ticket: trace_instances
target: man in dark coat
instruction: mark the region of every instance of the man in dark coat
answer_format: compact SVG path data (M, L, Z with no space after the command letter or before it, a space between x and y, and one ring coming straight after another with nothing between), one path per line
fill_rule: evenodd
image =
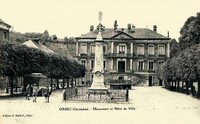
M51 92L51 87L49 86L47 86L45 90L45 95L44 93L45 99L45 103L49 103L49 99Z
M29 83L26 88L26 100L30 100L30 98L29 98L31 94L31 85Z

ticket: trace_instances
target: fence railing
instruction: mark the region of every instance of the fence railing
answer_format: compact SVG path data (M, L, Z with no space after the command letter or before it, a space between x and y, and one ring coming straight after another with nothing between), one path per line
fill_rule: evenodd
M78 92L77 88L71 87L73 88L67 88L63 90L63 100L67 100L72 99L72 98L77 96L77 90Z
M122 90L108 89L106 92L106 90L102 92L102 91L95 90L91 92L91 90L88 90L88 86L86 89L86 87L83 87L79 88L69 88L64 90L63 93L63 99L64 101L68 100L71 101L69 100L78 101L88 101L111 102L128 102L129 100L129 89Z

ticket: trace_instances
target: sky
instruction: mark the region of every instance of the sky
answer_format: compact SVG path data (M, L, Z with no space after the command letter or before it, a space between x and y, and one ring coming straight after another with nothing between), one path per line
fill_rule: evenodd
M180 35L180 30L187 18L191 16L196 16L196 12L200 12L200 0L0 0L0 18L12 26L14 31L23 33L28 32L38 32L42 33L47 29L50 35L54 35L55 34L58 38L71 37L71 36L76 37L89 32L90 25L94 25L96 27L99 22L98 19L98 12L101 11L103 12L103 17L102 24L107 28L113 28L114 22L116 19L120 28L126 28L128 23L134 24L136 28L146 28L153 29L153 25L157 25L157 32L167 37L167 33L169 30L170 38L178 39Z

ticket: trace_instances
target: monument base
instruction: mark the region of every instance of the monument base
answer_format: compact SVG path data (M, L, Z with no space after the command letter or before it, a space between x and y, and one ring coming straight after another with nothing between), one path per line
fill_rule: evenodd
M100 96L99 97L99 99L95 99L99 101L100 100L101 101L103 96L104 97L107 99L107 97L109 94L109 88L104 85L92 85L91 87L87 89L88 96L88 100L92 99L90 98L92 94L93 97L97 96L96 97Z

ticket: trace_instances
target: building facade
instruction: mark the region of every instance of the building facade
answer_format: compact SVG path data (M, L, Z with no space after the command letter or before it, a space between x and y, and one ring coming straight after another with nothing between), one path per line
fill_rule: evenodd
M104 61L105 79L105 83L108 83L114 80L121 80L128 81L135 85L139 84L152 86L153 85L162 85L162 81L157 78L155 72L157 67L162 63L168 58L170 57L169 52L170 48L169 41L170 43L170 38L157 33L157 27L158 26L154 25L152 30L145 28L135 28L135 26L128 24L127 28L118 28L116 21L113 28L105 28L102 25L102 35L104 42L103 46L104 56ZM77 60L81 62L85 66L87 70L86 75L83 81L88 82L92 82L93 78L92 71L94 67L95 47L95 41L98 31L91 24L90 28L90 32L80 36L81 37L76 37L76 54Z
M0 40L9 40L9 31L11 27L10 25L6 23L2 20L0 18Z

